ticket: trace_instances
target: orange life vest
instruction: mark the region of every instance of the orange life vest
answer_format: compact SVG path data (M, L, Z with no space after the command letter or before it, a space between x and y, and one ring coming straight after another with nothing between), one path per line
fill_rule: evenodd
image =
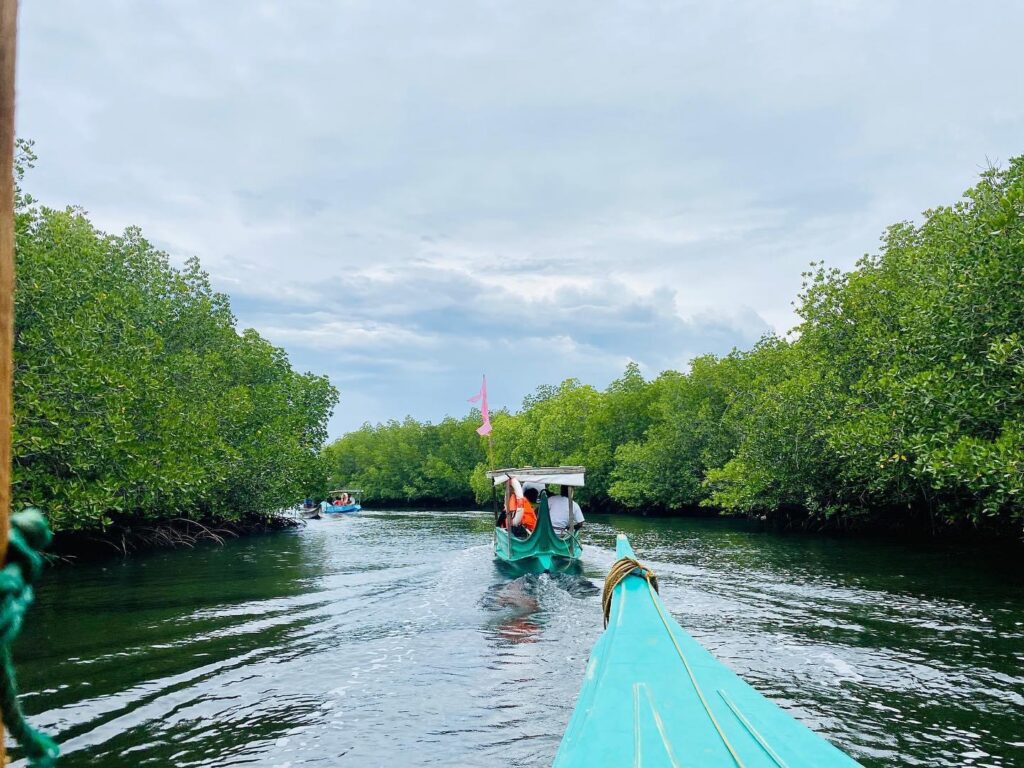
M523 498L518 500L518 505L523 509L522 524L525 528L531 532L536 528L537 522L537 517L534 509L531 503L527 499Z

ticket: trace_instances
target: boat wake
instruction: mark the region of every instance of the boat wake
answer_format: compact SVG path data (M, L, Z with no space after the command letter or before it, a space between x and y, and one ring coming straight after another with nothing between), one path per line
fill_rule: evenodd
M526 574L507 582L497 583L488 588L480 600L480 606L490 610L509 608L515 608L537 610L537 602L545 592L556 589L572 597L581 598L591 597L600 593L600 587L588 578L580 574L557 573L553 574Z

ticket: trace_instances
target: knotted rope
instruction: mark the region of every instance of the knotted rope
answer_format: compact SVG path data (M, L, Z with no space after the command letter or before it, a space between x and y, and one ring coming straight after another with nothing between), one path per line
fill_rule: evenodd
M625 577L638 571L637 575L642 576L654 590L658 591L658 582L657 577L653 571L633 558L625 557L616 561L610 569L604 583L602 598L602 603L604 619L604 626L607 627L609 621L613 591Z
M11 647L21 628L24 616L33 599L32 583L41 573L44 563L41 550L48 545L52 537L45 517L37 509L29 509L12 515L6 561L0 573L0 707L7 730L18 742L33 768L48 768L54 764L59 754L59 746L46 735L32 728L26 721L18 699L18 692L11 651Z

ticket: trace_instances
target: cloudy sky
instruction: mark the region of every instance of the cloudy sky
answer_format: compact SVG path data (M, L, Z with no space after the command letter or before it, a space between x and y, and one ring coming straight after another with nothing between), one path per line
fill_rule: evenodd
M470 1L22 0L19 48L18 133L35 141L40 160L25 186L48 205L81 204L99 226L112 232L134 223L177 261L196 254L232 302L239 320L285 348L299 368L326 373L342 393L330 430L335 437L367 420L461 414L487 371L493 406L517 406L527 391L572 376L603 387L634 359L648 375L683 366L696 354L748 346L767 330L789 330L802 269L817 258L845 268L876 245L884 226L957 198L985 166L1024 152L1024 83L1019 62L1024 3L878 0L684 2L563 0Z

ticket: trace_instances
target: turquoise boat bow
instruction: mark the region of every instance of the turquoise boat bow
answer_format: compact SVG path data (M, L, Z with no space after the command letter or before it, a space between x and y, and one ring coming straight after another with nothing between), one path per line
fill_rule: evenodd
M554 768L589 768L600 766L740 768L851 768L859 764L764 697L718 661L682 629L665 608L652 583L638 566L626 536L618 535L616 551L622 568L629 571L613 589L607 627L592 651L576 706L554 761Z

